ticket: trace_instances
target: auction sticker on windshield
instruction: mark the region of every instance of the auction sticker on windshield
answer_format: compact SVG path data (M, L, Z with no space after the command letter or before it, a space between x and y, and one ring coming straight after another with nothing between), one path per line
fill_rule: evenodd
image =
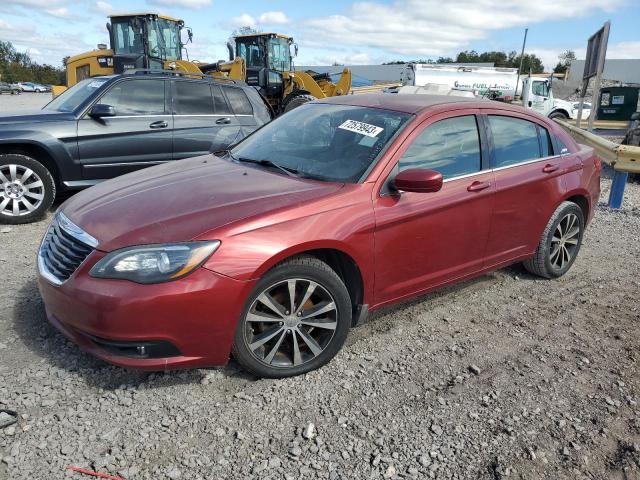
M339 128L371 137L375 137L384 130L384 128L358 121L354 120L347 120L337 127Z

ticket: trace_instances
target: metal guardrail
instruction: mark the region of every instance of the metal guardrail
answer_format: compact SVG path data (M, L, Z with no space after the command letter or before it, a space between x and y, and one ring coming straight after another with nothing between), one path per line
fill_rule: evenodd
M594 134L576 127L576 126L565 121L555 119L578 143L585 144L593 148L603 161L613 167L615 171L634 173L640 173L640 147L622 145L612 142Z

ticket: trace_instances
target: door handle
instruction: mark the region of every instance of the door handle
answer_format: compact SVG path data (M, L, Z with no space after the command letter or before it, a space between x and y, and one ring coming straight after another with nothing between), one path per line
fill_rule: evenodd
M475 181L466 188L470 192L477 192L485 189L490 187L492 185L488 182Z
M227 117L217 119L215 123L220 125L221 124L229 124L231 123L231 119Z
M560 168L556 165L548 164L544 166L542 170L545 173L550 173L554 172Z
M153 129L165 128L169 125L168 124L166 121L160 120L162 121L157 121L150 124L149 127Z

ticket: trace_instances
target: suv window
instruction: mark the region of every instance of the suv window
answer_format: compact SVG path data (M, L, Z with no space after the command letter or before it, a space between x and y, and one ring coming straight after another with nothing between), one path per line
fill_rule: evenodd
M105 93L99 101L99 103L110 105L114 107L117 116L130 115L140 115L165 114L165 93L164 80L158 79L136 79L123 81L118 83Z
M251 105L246 95L241 89L237 88L229 87L225 87L224 89L232 109L235 114L240 115L253 115L253 110Z
M175 86L174 109L176 114L185 115L214 115L214 107L210 87L208 83L201 83L185 81L176 81Z
M399 166L400 171L410 168L420 168L436 170L441 173L445 179L481 171L481 161L480 144L477 123L474 115L467 115L438 121L428 126L413 142L400 159Z
M218 115L225 115L231 113L228 105L220 87L216 85L211 85L211 90L213 95L215 112Z
M536 124L532 122L512 117L490 115L488 119L493 139L495 162L494 168L508 166L542 157Z

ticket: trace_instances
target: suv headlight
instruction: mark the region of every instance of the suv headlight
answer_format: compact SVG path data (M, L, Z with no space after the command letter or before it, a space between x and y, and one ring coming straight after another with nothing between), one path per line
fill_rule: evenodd
M96 278L123 279L144 284L162 283L179 279L187 275L203 264L215 251L220 246L220 241L201 241L182 243L139 246L126 248L114 251L108 254L94 265L90 271L90 275Z

